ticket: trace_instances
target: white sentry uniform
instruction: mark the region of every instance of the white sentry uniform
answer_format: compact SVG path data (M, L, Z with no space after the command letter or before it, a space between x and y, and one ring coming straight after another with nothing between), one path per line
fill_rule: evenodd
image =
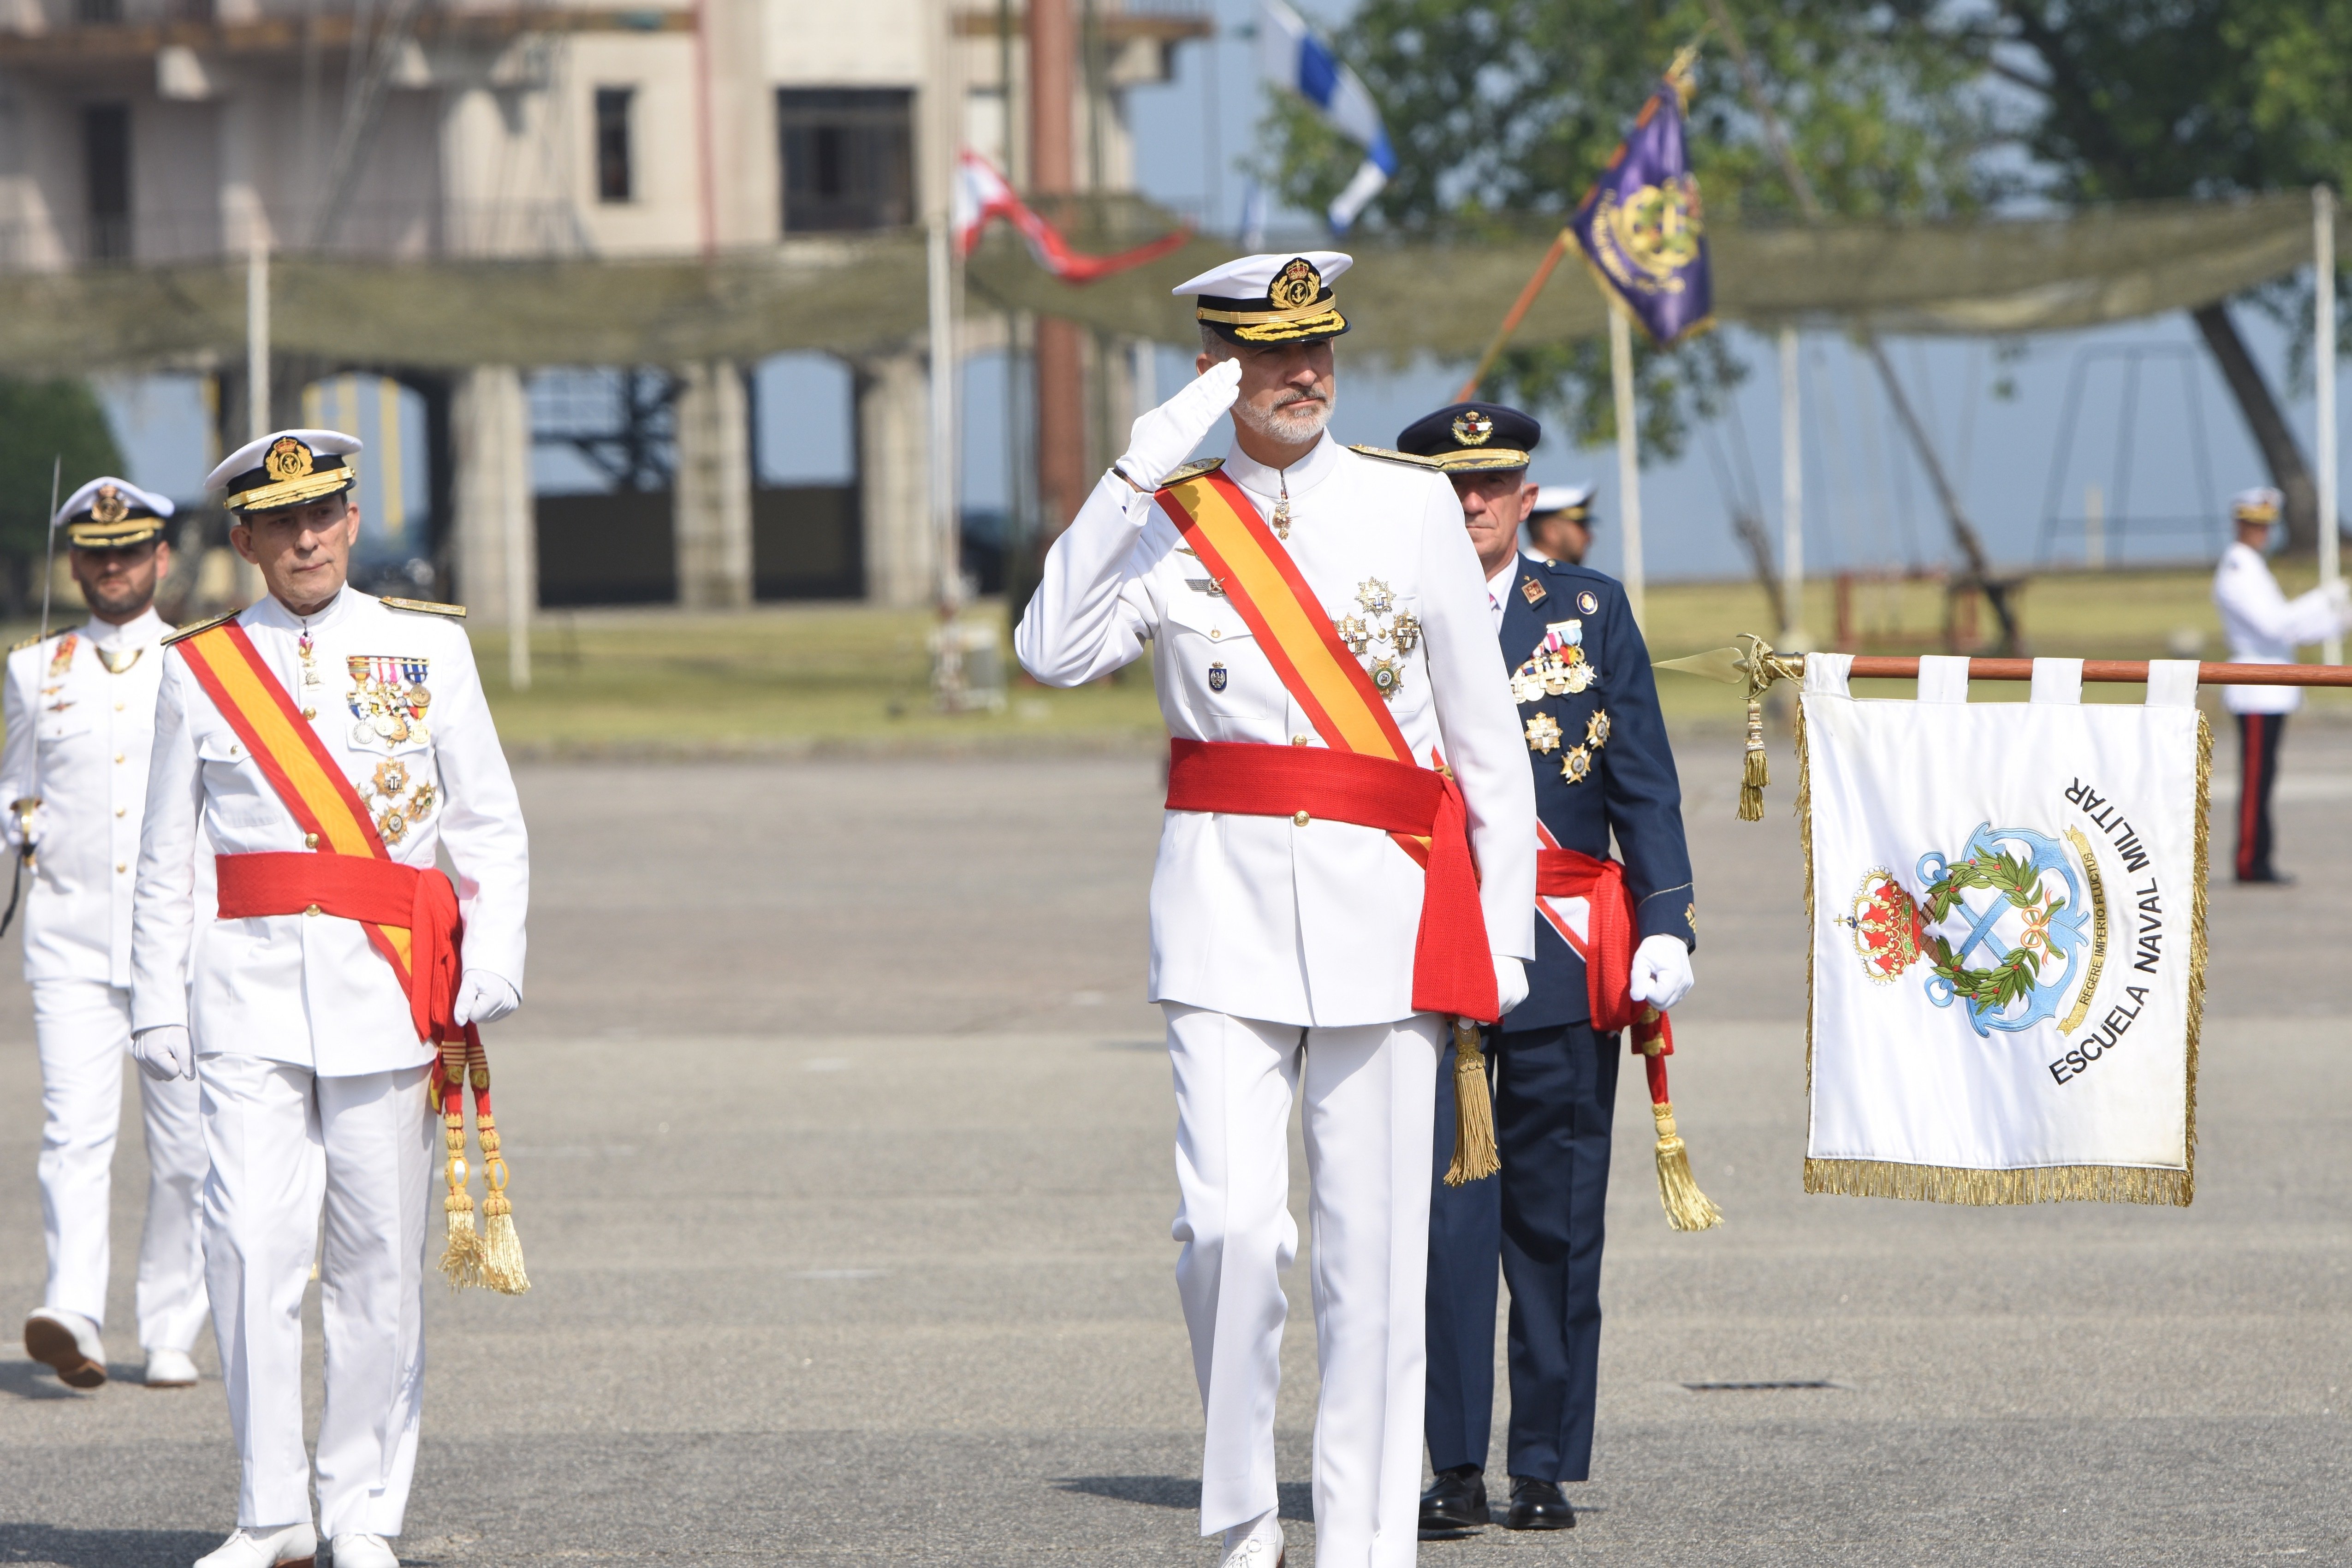
M1285 1302L1277 1277L1296 1253L1284 1128L1302 1076L1316 1234L1315 1295L1322 1377L1314 1469L1318 1561L1338 1568L1412 1563L1416 1547L1423 1393L1423 1304L1435 1071L1443 1019L1412 1009L1412 978L1423 873L1383 832L1347 823L1171 811L1164 823L1152 886L1150 996L1166 1008L1179 1110L1179 1278L1206 1415L1202 1527L1206 1535L1251 1521L1276 1505L1273 1424ZM1269 519L1287 492L1290 554L1328 616L1393 626L1400 611L1421 627L1409 650L1376 637L1363 658L1398 658L1402 673L1391 712L1423 766L1440 752L1465 796L1490 948L1499 955L1533 956L1534 793L1478 563L1450 483L1433 470L1359 456L1328 437L1281 472L1231 451L1223 468ZM1054 548L1015 639L1022 664L1045 684L1074 687L1130 662L1155 640L1154 681L1171 736L1205 741L1323 745L1247 627L1154 500L1108 475ZM1394 609L1370 612L1384 589Z
M197 921L192 886L201 842L220 855L306 849L303 831L180 655L166 657L134 913L134 1027L187 1024L197 1053L212 1173L205 1189L205 1245L214 1317L242 1467L238 1525L260 1529L309 1519L309 1471L302 1437L300 1305L323 1205L322 1312L329 1372L316 1462L320 1528L327 1534L400 1532L422 1411L422 1279L439 1137L423 1087L435 1050L416 1037L407 994L357 922L322 914ZM461 624L448 616L402 610L350 588L307 621L266 597L237 621L362 797L395 861L427 868L446 846L466 923L464 962L522 987L529 851L519 803ZM383 695L427 690L423 721L383 715Z
M140 842L165 625L151 609L120 627L96 619L8 655L4 701L6 738L0 754L0 804L40 798L40 834L21 910L25 977L32 988L45 1115L38 1173L49 1268L43 1304L103 1324L110 1274L110 1167L121 1120L122 1079L131 1029L132 873ZM198 1205L206 1162L198 1120L198 1085L184 1079L160 1082L139 1074L150 1181L134 1302L141 1343L149 1349L189 1350L206 1316ZM0 822L9 853L22 844L16 814L10 810Z

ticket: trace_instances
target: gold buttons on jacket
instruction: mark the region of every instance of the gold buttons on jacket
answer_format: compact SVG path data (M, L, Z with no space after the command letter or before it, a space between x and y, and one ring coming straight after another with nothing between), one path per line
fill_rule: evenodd
M319 836L315 833L306 833L304 837L305 847L310 849L316 849L319 845Z
M126 754L122 752L119 752L115 754L113 761L118 764L123 763L126 759Z
M1213 628L1209 634L1213 640L1221 640L1222 636L1222 632L1221 628Z
M119 700L114 706L116 711L120 712L126 710L126 703Z
M306 706L302 710L302 717L307 721L314 721L317 716L315 708Z
M127 811L127 807L118 806L115 812L115 816L119 818L125 816Z
M127 863L121 862L118 862L116 868L118 874L126 873L128 868Z
M1292 736L1290 743L1295 746L1305 746L1309 744L1309 737L1304 734Z
M1292 820L1295 826L1302 827L1309 825L1311 819L1310 815L1307 811L1302 809L1294 813Z
M304 911L306 916L315 917L320 913L320 907L315 902L309 905Z

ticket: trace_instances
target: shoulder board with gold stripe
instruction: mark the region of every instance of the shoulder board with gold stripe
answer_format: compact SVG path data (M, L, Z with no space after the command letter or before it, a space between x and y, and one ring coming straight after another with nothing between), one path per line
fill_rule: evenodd
M1364 445L1351 445L1349 449L1362 456L1426 468L1436 468L1439 465L1432 458L1391 449Z
M1223 458L1208 458L1190 461L1181 465L1166 476L1160 488L1164 489L1184 481L1218 469L1222 467Z
M177 629L163 638L163 646L168 647L204 632L235 620L240 612L232 612Z
M37 635L21 640L10 646L7 651L10 655L37 646L46 639Z
M465 618L467 613L466 606L389 596L384 596L379 602L387 606L396 609L457 618Z

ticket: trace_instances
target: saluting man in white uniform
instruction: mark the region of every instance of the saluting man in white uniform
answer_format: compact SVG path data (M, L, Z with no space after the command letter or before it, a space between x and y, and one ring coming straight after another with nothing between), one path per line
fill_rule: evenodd
M1277 1275L1295 1256L1298 1231L1287 1206L1286 1123L1295 1094L1305 1093L1321 1390L1313 1467L1318 1563L1328 1568L1407 1565L1415 1558L1423 1383L1423 1300L1435 1068L1448 1011L1492 1016L1523 998L1533 936L1535 813L1507 679L1488 618L1483 575L1447 479L1420 459L1342 447L1327 434L1336 390L1332 339L1348 329L1329 286L1350 258L1316 252L1248 257L1187 282L1202 326L1197 381L1135 424L1130 446L1054 546L1015 639L1024 667L1046 685L1076 687L1130 662L1155 641L1154 680L1171 741L1171 794L1151 892L1150 996L1165 1009L1178 1105L1178 1279L1205 1412L1202 1532L1224 1532L1224 1563L1274 1568L1281 1560L1273 1431L1286 1302ZM1221 464L1183 462L1230 408L1235 440ZM1442 968L1465 1001L1425 1006Z
M132 880L144 807L164 625L152 604L171 553L162 536L173 502L107 476L79 488L51 521L67 531L71 572L92 613L87 625L16 647L7 658L0 799L11 803L0 832L32 883L24 911L24 974L33 992L46 1119L38 1165L48 1261L44 1303L25 1323L27 1354L49 1364L70 1387L94 1388L107 1380L101 1331L110 1276L110 1167L119 1127L125 1061L131 1037ZM198 1375L188 1353L206 1315L198 1206L206 1166L194 1082L141 1082L150 1184L134 1302L148 1386L188 1386Z
M213 1315L242 1470L236 1531L199 1568L267 1568L311 1563L320 1532L331 1539L335 1568L392 1568L415 1459L423 1385L422 1293L438 1134L425 1087L436 1048L421 1037L418 1016L488 1024L520 1005L529 856L519 803L456 607L373 597L346 586L359 521L352 437L308 428L274 434L234 453L207 480L232 514L231 542L263 575L269 594L239 616L178 633L167 648L135 905L133 1052L151 1071L199 1078L211 1172L205 1192L205 1241ZM463 920L463 976L429 1003L394 969L386 913L347 901L362 871L414 888L447 847ZM315 1531L303 1428L300 1309L322 1211L325 1404L317 1442ZM193 889L200 840L217 853L220 918L199 921ZM454 931L406 931L412 956L455 939Z
M2328 584L2288 600L2263 558L2283 502L2278 489L2258 486L2232 498L2233 540L2217 567L2213 590L2231 663L2294 663L2299 645L2322 641L2352 620L2345 583ZM2294 880L2274 867L2271 803L2286 719L2301 703L2301 689L2292 686L2228 686L2223 690L2224 704L2236 719L2241 739L2241 784L2234 867L2236 882L2277 885Z

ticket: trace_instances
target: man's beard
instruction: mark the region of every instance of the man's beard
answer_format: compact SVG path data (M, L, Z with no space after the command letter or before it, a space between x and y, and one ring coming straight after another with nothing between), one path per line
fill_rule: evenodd
M1284 445L1297 445L1311 441L1321 435L1328 424L1336 406L1336 390L1328 397L1297 398L1266 410L1246 402L1234 404L1234 416L1258 434Z

